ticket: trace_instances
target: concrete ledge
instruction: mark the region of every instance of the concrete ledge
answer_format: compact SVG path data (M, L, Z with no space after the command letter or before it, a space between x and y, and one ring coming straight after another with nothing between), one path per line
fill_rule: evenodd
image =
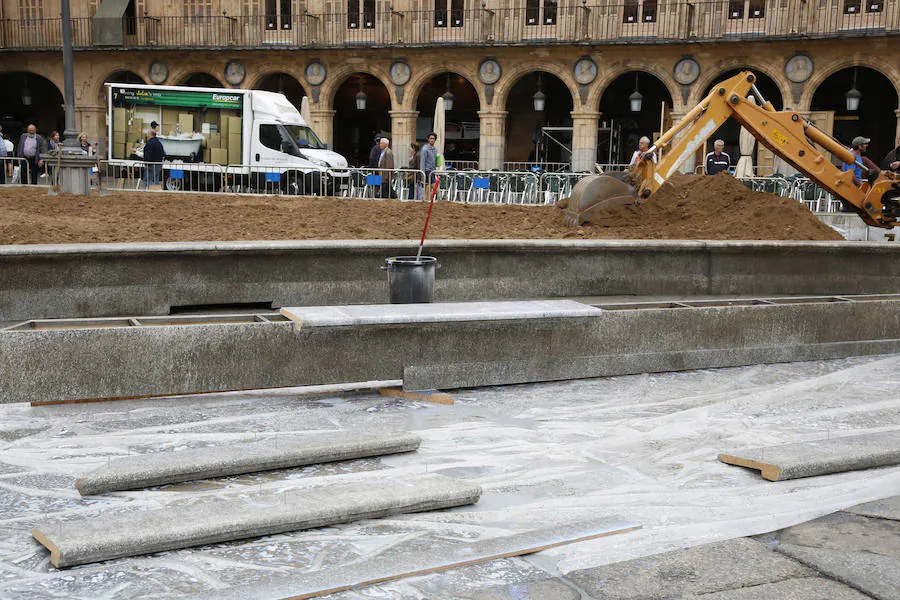
M387 277L379 268L386 257L415 253L415 241L320 241L316 242L254 242L0 246L0 322L45 318L152 315L167 315L174 306L241 304L270 307L385 303L388 299ZM900 287L900 244L850 242L605 241L529 240L465 241L438 240L428 244L428 252L439 257L442 264L435 286L436 300L443 302L623 295L661 296L666 295L767 294L818 295L895 293Z
M481 487L436 475L424 475L413 479L384 478L375 485L370 481L327 485L248 498L218 499L206 502L141 512L39 525L32 532L35 539L51 550L51 563L58 568L144 554L344 523L405 513L438 510L477 502L481 494Z
M279 469L397 453L415 451L422 441L418 436L410 434L375 434L368 432L342 432L296 436L280 436L262 441L181 451L140 455L119 459L76 480L75 486L82 495L100 494L120 490L128 490L194 480Z
M388 304L344 306L283 307L280 312L301 327L347 326L452 322L577 317L598 315L601 311L594 307L570 300L551 301L527 301L418 304Z
M595 316L578 317L297 328L291 322L268 323L9 331L0 333L0 402L39 402L163 395L403 379L407 389L434 389L727 366L900 352L900 300L875 300L863 302L828 302L599 311Z
M777 481L900 464L900 431L890 431L874 434L842 437L776 446L746 449L730 454L719 454L718 459L725 463L760 470L763 478L772 481Z

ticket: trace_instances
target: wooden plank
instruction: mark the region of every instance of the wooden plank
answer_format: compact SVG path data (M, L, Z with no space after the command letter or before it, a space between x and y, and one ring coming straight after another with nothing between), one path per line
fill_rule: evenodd
M454 405L454 400L450 395L436 391L424 391L416 392L406 391L401 388L392 387L390 388L380 388L379 391L382 395L387 396L400 398L405 400L424 401L446 405Z

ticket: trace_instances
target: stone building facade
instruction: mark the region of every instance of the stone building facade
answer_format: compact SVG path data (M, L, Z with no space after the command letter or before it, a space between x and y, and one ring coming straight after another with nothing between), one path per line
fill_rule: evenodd
M304 94L310 97L312 125L323 140L352 157L366 153L373 133L389 134L401 165L408 156L410 142L425 137L435 97L450 90L459 116L454 142L483 168L503 168L505 163L556 159L579 171L599 162L618 162L629 155L638 136L658 132L696 104L718 80L744 68L760 74L760 89L777 105L806 113L844 142L859 133L873 138L873 156L892 149L898 132L900 65L891 34L900 31L899 0L713 0L698 3L681 0L562 0L424 0L306 0L71 0L75 51L77 126L102 145L106 136L105 82L123 82L277 89L297 103ZM59 116L62 85L59 0L0 0L0 117L7 131L35 119L47 130ZM859 109L848 111L845 96L852 86L863 94ZM353 102L361 90L369 102L360 113ZM629 102L636 90L642 97L641 110L633 111ZM534 110L536 92L546 94L544 111ZM41 96L25 104L23 93Z

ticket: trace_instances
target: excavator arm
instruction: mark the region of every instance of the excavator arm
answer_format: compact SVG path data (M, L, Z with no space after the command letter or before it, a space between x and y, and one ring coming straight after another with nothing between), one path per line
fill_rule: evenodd
M568 203L566 223L574 226L590 219L592 213L599 208L628 201L639 203L648 198L674 174L685 161L703 147L708 139L729 117L733 117L761 143L810 179L854 209L867 224L887 228L895 227L900 216L900 174L885 172L860 182L854 181L854 171L843 171L828 160L816 146L823 148L845 163L860 163L857 156L796 112L775 110L761 95L755 86L755 74L745 71L715 86L710 93L679 122L661 136L649 151L665 152L657 164L650 160L639 160L629 173L615 177L605 175L585 178L577 184ZM759 105L746 99L752 93Z

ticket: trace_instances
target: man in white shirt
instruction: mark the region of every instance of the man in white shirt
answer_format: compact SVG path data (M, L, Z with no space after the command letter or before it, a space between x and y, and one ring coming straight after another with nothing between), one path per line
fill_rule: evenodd
M655 164L659 161L655 152L647 154L650 148L651 140L645 136L640 138L638 148L634 153L629 164L630 169L638 165L638 161L645 158L651 160Z

